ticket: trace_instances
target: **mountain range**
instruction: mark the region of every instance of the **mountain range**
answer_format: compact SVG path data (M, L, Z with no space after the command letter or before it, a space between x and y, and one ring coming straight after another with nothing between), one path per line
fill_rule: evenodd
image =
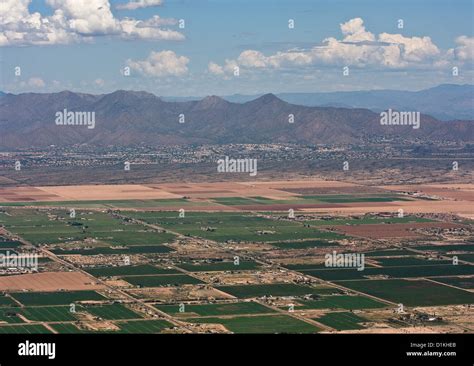
M209 96L197 101L165 101L151 93L119 90L109 94L96 95L72 92L7 94L0 96L0 149L10 149L80 144L125 146L143 143L150 145L200 144L257 143L338 144L363 142L369 137L431 140L474 141L474 121L440 121L428 115L421 114L421 128L415 129L411 126L385 126L380 124L380 114L364 108L314 107L291 104L272 94L267 94L243 103L235 103L216 96ZM89 129L85 126L58 126L55 122L56 113L64 111L95 112L95 129ZM290 115L294 116L294 122L290 124Z
M280 93L275 96L289 103L307 106L358 108L365 108L377 112L391 108L399 110L419 111L432 116L440 120L474 120L474 85L443 84L435 87L418 91L383 90L309 93ZM243 103L257 98L263 94L251 95L234 94L222 97L226 100L237 103ZM164 100L171 101L185 101L202 99L197 97L165 97Z

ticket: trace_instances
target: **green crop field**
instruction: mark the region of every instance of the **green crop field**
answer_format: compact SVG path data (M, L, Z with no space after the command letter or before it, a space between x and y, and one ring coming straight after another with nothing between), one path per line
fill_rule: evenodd
M85 306L83 309L94 316L99 317L106 320L129 319L133 319L142 318L142 316L121 304L106 304L108 305L92 306Z
M440 260L434 259L428 260L424 258L416 257L412 257L404 256L406 257L392 258L377 258L376 261L381 265L385 267L400 266L416 266L433 265L448 264L452 264L452 261L448 260Z
M267 296L271 295L274 296L304 296L304 295L316 293L316 290L310 287L293 284L266 284L262 285L241 285L225 286L215 287L218 289L239 298L247 298Z
M298 300L294 310L313 309L341 309L350 310L373 309L388 307L388 305L368 297L357 295L353 296L349 295L335 295L331 296L322 296L315 300Z
M12 298L2 295L0 295L0 307L7 307L18 306Z
M179 311L180 305L155 305L156 308L171 315L193 316L208 316L231 315L254 314L262 314L275 312L275 311L265 306L255 302L242 302L238 303L229 303L213 304L191 305L185 304L183 313Z
M392 278L404 278L427 277L437 277L461 275L470 275L474 274L474 266L468 265L462 265L442 264L438 265L434 264L426 264L428 265L418 266L413 265L407 266L402 266L379 268L366 268L362 271L352 268L317 269L311 270L301 270L302 273L329 281L337 281L367 278L364 276L386 275Z
M13 323L23 323L24 321L20 318L19 318L17 314L18 312L18 308L7 308L3 307L5 308L0 308L0 322Z
M128 266L101 267L98 267L86 269L87 272L95 276L113 276L136 275L163 274L174 274L179 273L177 270L173 269L158 268L158 267L151 265L130 265Z
M340 284L345 287L397 303L401 303L407 306L426 306L443 305L470 304L474 303L474 293L439 284L426 280L407 280L399 279L397 280L372 280L350 281L345 281Z
M193 277L183 274L172 274L170 275L161 275L139 276L129 276L123 277L123 279L133 285L143 287L152 287L169 286L173 286L187 284L199 284L203 283L203 282Z
M4 202L0 203L0 206L7 207L18 207L31 206L35 207L72 208L78 209L95 208L151 208L158 209L173 206L177 206L185 208L197 205L202 206L211 204L207 202L195 202L185 199L179 198L177 199L141 199L119 200L93 200L73 201L75 200L67 201L50 201L16 202Z
M23 324L21 325L0 326L0 334L42 334L53 333L48 329L40 324Z
M441 278L439 277L434 280L437 282L439 282L453 286L458 287L465 289L474 289L474 277L447 277Z
M406 249L390 249L386 250L378 250L365 253L367 257L382 257L401 256L412 256L416 254L416 253Z
M173 325L167 321L163 320L138 320L136 321L131 321L119 322L115 323L120 327L119 333L137 333L141 334L150 333L161 333L164 329L173 327Z
M11 293L11 296L26 306L56 305L69 305L69 304L77 301L92 300L106 300L103 296L98 293L94 291L73 291L69 292L23 292Z
M253 261L249 261L241 260L237 266L233 261L227 261L208 263L199 263L201 264L188 263L178 264L177 266L185 270L192 272L200 272L223 271L231 271L252 270L257 269L261 266L259 264Z
M321 330L316 326L286 315L267 315L265 316L253 316L249 317L241 316L229 318L197 318L187 319L187 321L198 323L222 324L224 326L230 331L234 333L316 333Z
M290 204L298 205L303 204L334 203L372 202L383 202L406 201L413 200L403 196L391 194L381 195L348 195L343 194L339 195L310 195L296 196L291 198L278 200L261 197L226 197L214 198L211 200L217 203L228 206L262 205L262 211L265 205Z
M147 254L168 253L174 250L164 245L148 245L146 246L132 246L124 248L122 247L98 247L83 249L55 249L51 250L54 254L59 255L84 255L115 254Z
M295 241L285 242L267 243L280 249L305 249L319 247L324 247L335 246L340 245L336 242L331 242L324 240L305 240L303 241Z
M365 319L359 316L350 312L335 312L333 313L329 313L314 319L321 323L337 330L347 330L362 329L365 328L359 324L367 321Z
M29 307L21 308L20 312L23 316L29 320L34 321L54 322L67 321L73 321L77 320L73 312L70 311L70 306L44 306L40 307ZM80 307L76 306L76 311L79 311Z
M80 329L72 323L57 323L53 324L48 325L60 334L72 334L87 333L91 333L91 331Z
M18 241L14 241L5 240L1 241L0 242L0 248L16 248L22 245L22 243Z
M415 249L425 251L435 251L443 253L450 252L474 252L474 244L451 244L449 245L429 245L417 246L413 248Z
M286 221L280 220L276 221L261 217L254 216L246 214L224 213L188 213L185 218L178 218L173 214L165 212L131 212L126 215L143 220L151 224L155 224L173 231L189 236L200 237L220 242L233 241L254 241L258 242L279 241L303 239L340 239L344 237L343 235L331 232L326 232L304 226L300 223L293 221Z
M91 238L113 245L156 245L170 242L174 240L174 234L158 232L143 225L133 224L105 213L99 212L77 211L75 218L70 218L68 210L54 209L43 211L20 209L9 209L9 215L0 214L0 224L4 224L7 229L29 241L35 244L53 244L74 241L80 241Z

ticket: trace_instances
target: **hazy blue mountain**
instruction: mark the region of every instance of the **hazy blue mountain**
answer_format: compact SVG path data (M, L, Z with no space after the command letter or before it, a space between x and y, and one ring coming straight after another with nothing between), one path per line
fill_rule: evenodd
M309 106L328 106L352 108L365 108L379 112L389 108L410 111L419 111L441 120L467 120L474 119L474 85L466 85L444 84L432 88L414 92L410 91L386 90L340 92L322 93L284 93L276 94L280 99L293 104ZM254 99L261 95L248 95L234 94L223 98L231 102L242 103Z

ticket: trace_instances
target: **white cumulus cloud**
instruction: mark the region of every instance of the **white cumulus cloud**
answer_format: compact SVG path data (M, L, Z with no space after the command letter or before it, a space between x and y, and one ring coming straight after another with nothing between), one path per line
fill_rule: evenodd
M133 0L126 3L117 5L116 8L119 9L134 10L140 8L144 8L149 7L158 6L162 5L163 1L161 0Z
M132 69L146 76L156 77L173 76L184 76L188 71L187 65L190 59L184 56L178 56L174 51L166 50L159 52L152 51L148 57L144 60L140 60L136 61L132 60L127 60L127 65Z
M97 36L110 36L128 39L135 38L159 40L184 40L184 35L177 31L166 28L162 26L172 26L177 23L175 19L161 18L157 15L147 20L136 20L132 18L117 19L112 13L109 0L46 0L46 4L53 8L53 14L49 16L44 16L38 12L30 13L28 6L32 0L1 0L0 5L0 46L11 45L40 45L63 44L85 41L90 42Z
M249 69L266 69L297 68L307 66L345 66L386 68L399 69L412 67L417 68L444 67L451 61L455 59L459 61L466 62L473 59L474 39L466 36L461 36L456 39L457 48L445 51L440 50L430 37L426 36L419 37L415 36L410 37L399 34L381 33L376 35L366 30L363 19L355 18L339 25L342 35L341 40L331 36L325 39L318 45L305 49L293 49L266 55L260 51L251 49L243 51L235 60L226 60L223 66L213 63L214 74L226 74L226 65L232 64Z

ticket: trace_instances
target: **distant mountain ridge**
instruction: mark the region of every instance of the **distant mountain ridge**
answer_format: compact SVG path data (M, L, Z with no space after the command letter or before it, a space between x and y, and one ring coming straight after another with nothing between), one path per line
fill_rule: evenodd
M459 121L443 122L427 115L421 115L421 129L414 129L410 126L381 126L379 113L360 108L310 107L291 104L272 94L266 94L245 103L234 103L216 96L209 96L198 101L168 102L148 92L141 92L119 90L109 94L95 95L65 91L57 93L26 93L17 95L7 94L0 97L0 148L9 149L55 145L87 144L101 146L109 145L122 146L144 143L149 145L255 143L338 144L362 142L369 137L388 137L465 141L474 141L474 123L470 121ZM69 111L95 111L95 129L89 129L84 126L56 126L54 114L65 109ZM294 116L294 123L290 123L290 116Z
M401 110L419 111L432 116L440 120L474 120L474 85L443 84L435 87L418 91L383 90L363 91L333 92L301 93L280 93L275 96L289 103L307 106L327 106L351 108L364 108L379 112L389 108ZM237 103L243 103L258 98L262 94L249 95L236 94L222 97L226 100ZM173 101L187 101L201 99L196 97L166 97L162 100Z

